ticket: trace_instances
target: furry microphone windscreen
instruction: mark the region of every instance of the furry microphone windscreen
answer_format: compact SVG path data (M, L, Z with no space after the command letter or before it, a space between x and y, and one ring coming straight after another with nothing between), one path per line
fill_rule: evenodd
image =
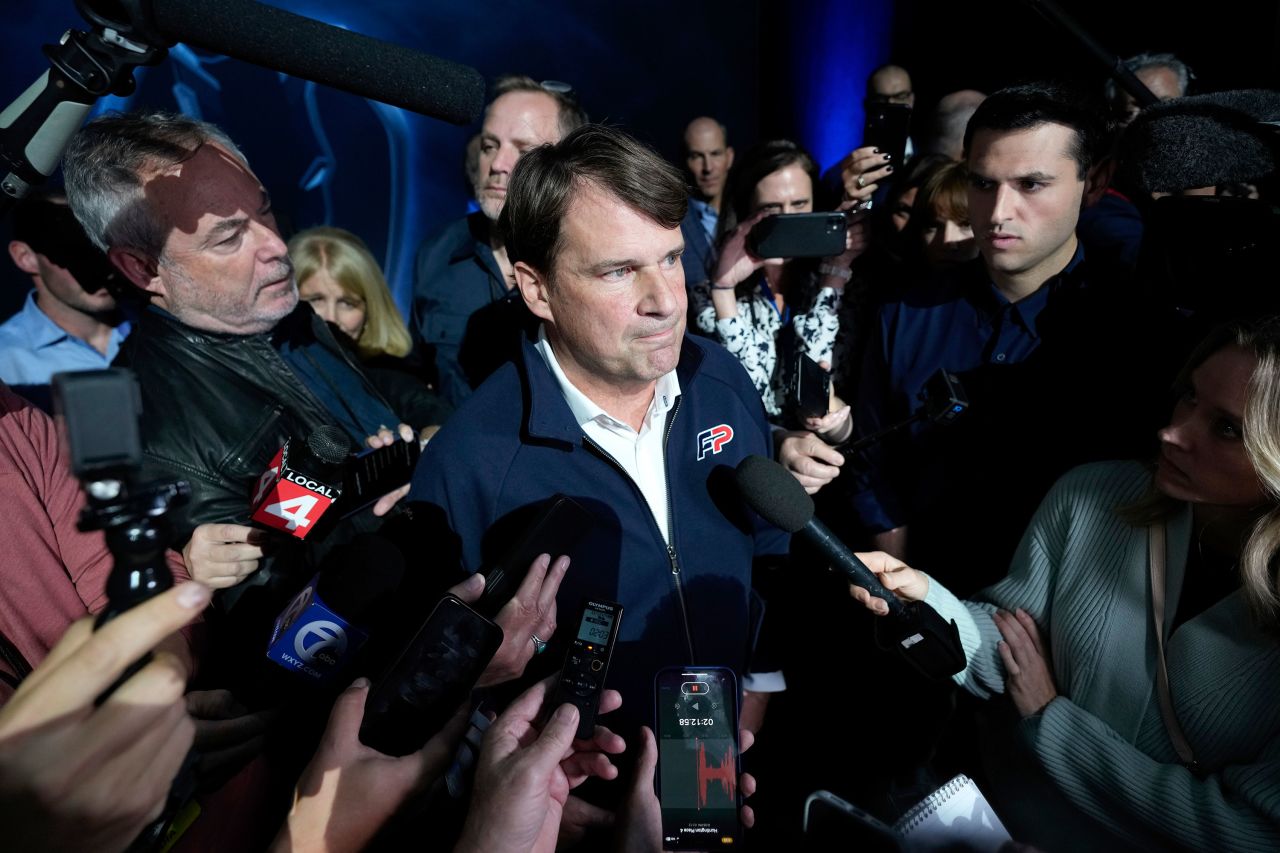
M1268 123L1280 121L1280 92L1268 90L1238 90L1169 100L1146 108L1125 131L1121 143L1119 182L1140 192L1174 192L1235 182L1255 182L1275 172L1280 161L1280 129Z

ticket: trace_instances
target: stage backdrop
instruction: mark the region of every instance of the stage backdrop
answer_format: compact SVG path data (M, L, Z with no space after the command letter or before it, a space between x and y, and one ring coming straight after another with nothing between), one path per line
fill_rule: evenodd
M753 139L757 126L758 4L739 0L656 0L646 3L459 1L423 3L406 0L273 0L271 5L477 67L488 80L507 71L571 83L591 117L626 127L674 158L679 154L681 129L692 118L705 112L721 118L735 138ZM422 237L466 211L470 193L463 174L463 146L479 126L457 127L242 63L178 46L163 65L140 72L138 92L126 102L111 98L100 103L99 109L151 106L174 109L221 124L241 147L273 196L282 227L288 233L322 222L348 228L364 238L384 265L399 301L405 305L411 289L413 254ZM70 0L47 0L8 11L4 51L0 56L0 104L8 104L47 66L39 48L70 27L86 28ZM13 311L27 286L5 260L0 318Z
M810 148L825 168L861 141L863 82L871 69L893 59L914 73L918 119L942 93L966 86L988 91L1019 80L1052 76L1099 90L1105 75L1079 45L1040 17L1029 2L942 3L931 0L539 0L271 0L272 5L475 66L488 78L513 71L572 84L592 118L625 126L676 159L686 121L704 112L721 118L739 152L761 138L789 137ZM243 148L275 199L282 225L288 232L322 222L349 228L366 239L385 266L402 305L411 291L413 252L422 237L467 210L469 195L462 168L463 145L477 127L458 128L244 64L178 47L161 67L144 71L132 105L176 108L223 124ZM1182 15L1164 0L1135 0L1120 7L1112 0L1075 0L1064 5L1107 48L1125 56L1144 50L1172 50L1192 63L1203 91L1248 86L1280 87L1278 5L1271 0L1238 0L1224 16ZM0 107L12 100L47 66L39 48L70 27L85 28L71 0L7 3L4 49L0 54ZM30 285L9 264L0 260L0 318L13 312Z

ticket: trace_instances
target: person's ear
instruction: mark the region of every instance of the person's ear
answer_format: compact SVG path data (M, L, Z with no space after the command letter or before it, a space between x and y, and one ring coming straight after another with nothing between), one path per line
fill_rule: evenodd
M126 248L112 247L107 252L108 258L133 285L149 293L163 297L167 296L164 284L158 272L158 262L150 256L138 251Z
M1090 169L1086 177L1082 206L1088 207L1100 201L1105 192L1110 185L1116 171L1117 161L1113 158L1107 158Z
M36 251L25 241L13 240L8 245L9 254L13 262L22 272L32 275L38 275L40 271Z
M519 261L514 264L513 270L520 293L531 313L544 321L555 322L549 300L550 283L548 277L539 272L523 261Z
M735 152L731 146L726 146L725 159L726 169L731 169L734 161Z

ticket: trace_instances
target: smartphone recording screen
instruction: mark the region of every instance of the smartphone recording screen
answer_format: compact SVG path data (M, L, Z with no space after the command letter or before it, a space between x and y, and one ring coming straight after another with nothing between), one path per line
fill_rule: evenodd
M665 850L720 850L739 842L738 792L737 691L736 680L730 670L709 669L684 671L666 670L659 674L656 694L658 727L660 796Z

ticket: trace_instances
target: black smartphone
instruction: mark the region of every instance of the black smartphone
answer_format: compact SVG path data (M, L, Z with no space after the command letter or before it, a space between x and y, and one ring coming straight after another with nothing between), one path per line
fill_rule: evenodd
M583 536L597 522L590 512L578 502L562 494L555 494L547 503L520 537L491 565L481 570L485 577L485 589L476 609L494 615L513 595L527 573L531 563L539 554L547 553L554 558L567 554L572 555Z
M589 738L593 734L600 697L605 685L612 653L622 618L623 607L615 602L588 599L584 604L574 633L551 707L556 708L567 702L575 705L579 710L579 722L576 736L581 739Z
M658 777L664 850L724 850L730 845L741 845L738 720L738 685L733 671L712 666L661 669L655 678L656 732L659 751Z
M747 237L747 247L757 258L819 258L840 255L845 251L847 220L843 212L816 212L812 213L779 214L765 217L753 226Z
M433 609L417 633L394 663L369 692L359 736L361 742L387 755L402 756L417 751L443 726L466 699L502 642L502 629L453 595L445 595Z
M868 813L825 790L818 790L807 798L804 811L804 850L816 853L840 849L864 851L868 853L900 853L905 850L902 839L892 828Z
M910 130L911 108L905 104L887 103L867 104L862 146L876 146L882 153L890 155L890 160L886 163L894 166L896 171L901 169L905 159L906 146Z
M345 464L341 497L344 517L360 510L392 491L410 482L422 451L419 441L396 440L388 446L363 452Z
M830 407L831 375L805 353L797 353L796 362L789 390L789 403L801 417L821 417L828 414Z

